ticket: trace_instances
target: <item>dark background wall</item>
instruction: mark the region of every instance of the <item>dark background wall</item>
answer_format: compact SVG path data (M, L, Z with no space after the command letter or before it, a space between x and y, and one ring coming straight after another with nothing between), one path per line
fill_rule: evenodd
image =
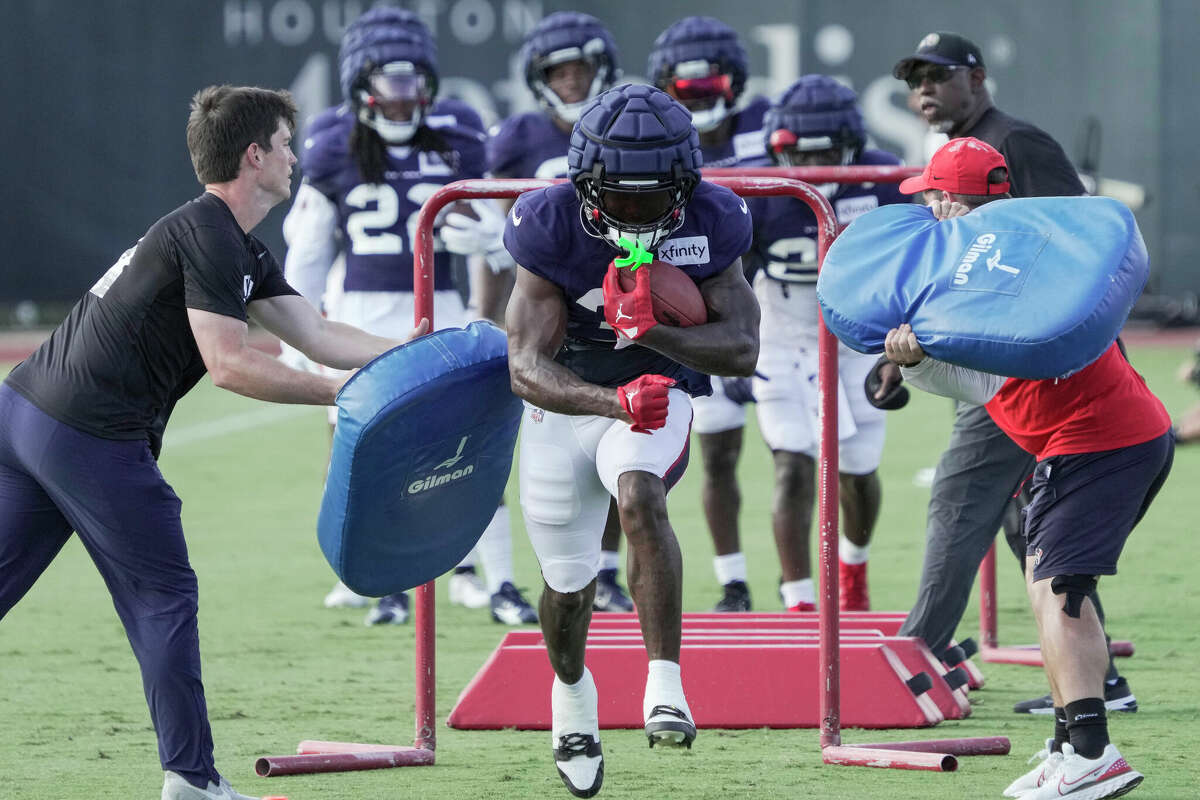
M1169 294L1200 290L1200 188L1190 142L1200 120L1193 82L1200 71L1200 17L1192 0L1015 0L987 3L952 0L777 0L773 2L698 0L683 2L511 0L415 0L403 4L425 17L439 42L443 91L473 102L488 122L532 106L514 58L522 36L544 13L571 8L596 14L610 24L620 45L627 78L641 79L649 46L660 31L680 16L702 13L720 17L739 31L750 55L754 90L773 94L805 72L841 75L857 89L875 142L914 163L923 163L924 124L905 109L905 87L890 76L891 66L931 30L956 30L981 44L998 106L1050 131L1078 164L1085 159L1083 136L1090 119L1101 135L1094 165L1102 176L1142 186L1149 199L1137 215L1154 260L1153 290ZM0 255L0 303L72 301L159 217L200 192L186 150L184 132L190 96L200 87L220 82L291 88L308 115L338 101L336 55L342 29L370 3L339 0L15 0L5 4L0 39L7 75L0 83L4 254ZM286 205L276 209L255 232L283 254L279 228Z

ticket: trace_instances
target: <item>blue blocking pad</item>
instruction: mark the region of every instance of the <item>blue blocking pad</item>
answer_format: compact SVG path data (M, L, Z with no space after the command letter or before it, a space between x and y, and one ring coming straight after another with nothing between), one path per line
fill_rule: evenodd
M1132 213L1121 203L1106 197L1013 198L989 203L963 216L937 223L927 206L890 204L856 218L829 249L817 282L817 296L826 326L848 347L863 353L881 353L887 330L909 322L925 352L939 360L1005 376L1040 379L1062 376L1092 363L1114 341L1148 278L1148 254Z
M511 393L505 334L488 322L474 322L465 329L442 330L382 354L352 377L337 396L338 417L327 480L318 522L320 548L340 579L353 590L372 597L410 589L451 570L472 549L496 511L509 476L522 410L521 401Z

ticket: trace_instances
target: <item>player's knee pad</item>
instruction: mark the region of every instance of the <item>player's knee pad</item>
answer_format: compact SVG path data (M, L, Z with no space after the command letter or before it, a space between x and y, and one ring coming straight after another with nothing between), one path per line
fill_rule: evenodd
M597 576L595 559L590 564L577 560L563 560L550 558L542 561L540 566L544 580L547 586L556 592L566 594L581 591Z
M1051 591L1057 595L1066 595L1063 611L1067 616L1074 618L1080 617L1083 600L1096 591L1098 576L1088 575L1060 575L1051 579Z

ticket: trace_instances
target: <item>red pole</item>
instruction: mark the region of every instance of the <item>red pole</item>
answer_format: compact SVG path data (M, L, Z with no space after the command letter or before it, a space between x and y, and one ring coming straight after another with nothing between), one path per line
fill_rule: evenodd
M285 756L271 756L259 758L255 763L256 774L262 777L274 777L287 775L364 770L409 766L426 766L434 764L434 750L405 748L396 750Z
M980 606L980 639L982 648L994 649L998 646L997 627L996 583L995 558L996 551L994 541L981 563L979 568Z

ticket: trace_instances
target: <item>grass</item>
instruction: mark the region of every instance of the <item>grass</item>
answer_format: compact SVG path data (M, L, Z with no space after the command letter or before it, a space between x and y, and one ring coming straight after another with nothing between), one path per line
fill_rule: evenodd
M314 537L327 438L322 410L268 407L215 389L206 380L176 410L162 461L163 471L184 501L184 523L201 590L200 626L206 688L219 768L241 792L308 798L567 798L548 756L546 732L462 732L440 728L437 767L263 780L252 773L256 755L289 753L303 737L410 744L413 730L412 631L408 628L367 629L360 611L324 611L320 600L333 581ZM103 583L75 538L0 626L0 799L156 797L161 781L154 740L134 660ZM972 695L974 715L924 732L845 732L845 741L1007 735L1014 744L1009 757L964 759L958 774L941 774L822 766L816 730L702 731L692 752L649 751L640 731L606 731L606 797L819 796L825 798L965 798L997 796L1051 731L1048 720L1011 714L1011 703L1046 691L1039 669L983 664L988 686ZM1121 664L1143 709L1111 720L1113 737L1134 766L1148 776L1137 797L1193 798L1200 696L1189 673L1200 660L1200 631L1192 584L1200 550L1194 517L1200 450L1180 449L1170 481L1125 550L1121 575L1102 583L1112 636L1136 640L1137 655ZM949 402L918 393L908 408L891 416L883 468L885 503L872 554L872 596L876 608L907 609L914 600L921 560L927 491L911 481L917 469L933 465L949 434ZM765 448L751 426L740 469L744 501L742 526L756 608L776 609L777 567L769 533L770 470ZM441 717L504 633L481 612L451 607L439 586L438 697ZM694 468L671 496L672 521L684 547L684 608L706 610L717 598ZM1193 390L1173 380L1174 367L1188 355L1184 348L1140 348L1132 356L1174 415L1195 401ZM1036 636L1016 568L1002 554L999 581L1000 634L1003 643L1032 642ZM517 513L513 527L518 581L535 592L541 582ZM202 425L246 419L255 424L221 436ZM959 631L972 636L977 629L977 602L972 603ZM779 675L779 682L814 678ZM629 690L642 691L638 675Z

